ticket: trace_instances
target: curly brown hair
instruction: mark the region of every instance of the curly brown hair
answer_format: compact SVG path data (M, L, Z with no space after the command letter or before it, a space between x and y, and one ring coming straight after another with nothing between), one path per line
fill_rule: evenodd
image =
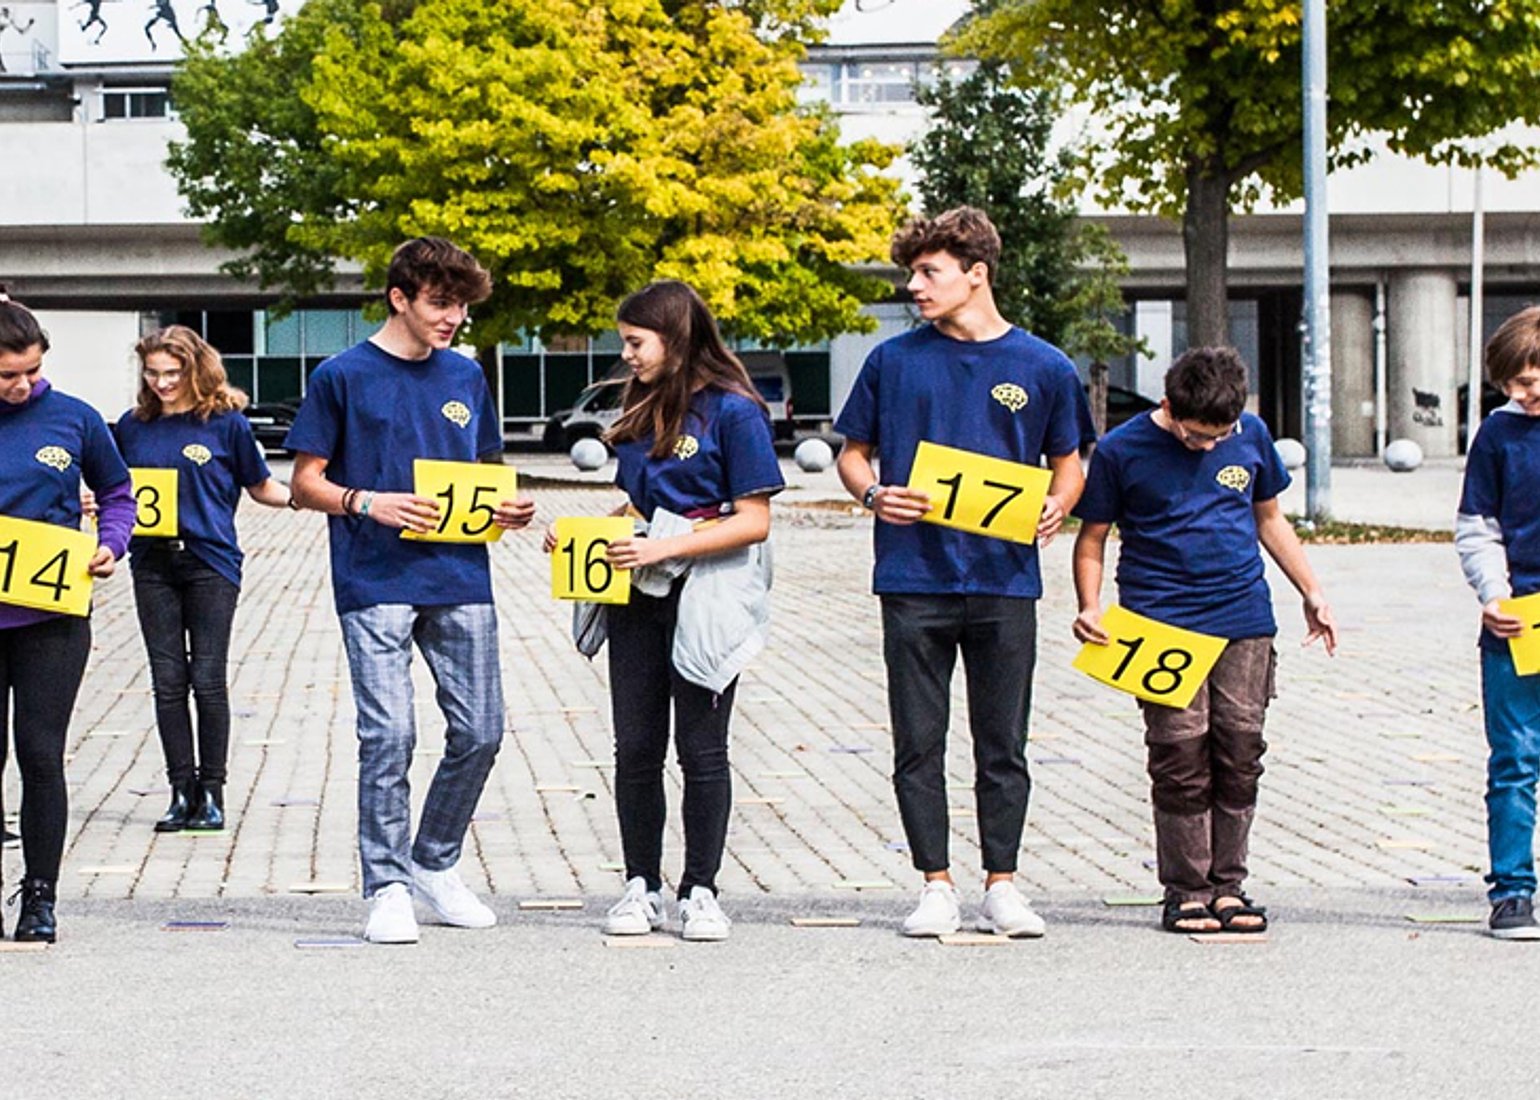
M998 265L1002 247L1000 235L986 213L976 208L965 206L952 209L934 217L914 219L898 231L891 244L891 257L896 264L907 270L919 256L937 252L945 252L957 258L965 272L980 262L985 265L991 282Z

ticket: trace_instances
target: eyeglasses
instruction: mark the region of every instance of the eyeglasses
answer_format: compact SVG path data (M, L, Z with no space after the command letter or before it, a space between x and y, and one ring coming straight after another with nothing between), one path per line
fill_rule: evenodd
M153 385L162 382L171 385L180 383L185 373L181 370L174 370L159 372L147 369L142 372L142 376L145 381Z
M1182 442L1194 446L1202 446L1221 443L1236 434L1239 429L1239 422L1235 423L1221 433L1213 434L1190 430L1178 420L1172 418L1171 422Z

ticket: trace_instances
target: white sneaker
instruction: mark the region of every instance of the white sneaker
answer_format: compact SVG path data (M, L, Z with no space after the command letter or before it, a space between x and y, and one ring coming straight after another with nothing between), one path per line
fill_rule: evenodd
M903 922L901 929L904 936L919 937L934 937L959 932L961 925L961 915L959 898L955 887L947 881L938 879L927 882L922 890L919 903Z
M664 905L661 893L647 890L645 878L638 876L628 880L622 898L608 910L603 927L604 935L645 935L660 928L664 921Z
M731 922L721 909L713 892L704 886L695 886L688 897L680 901L679 908L683 939L691 941L717 941L726 940L730 934Z
M441 923L462 928L488 928L496 925L496 914L466 887L453 867L440 871L428 870L413 863L413 877L416 894L436 916Z
M404 883L389 883L372 896L370 912L363 937L369 942L377 944L416 944L419 940L419 928L414 914L411 892Z
M1045 920L1033 910L1011 880L1002 880L987 888L977 924L978 930L1018 938L1035 938L1043 936L1046 930Z

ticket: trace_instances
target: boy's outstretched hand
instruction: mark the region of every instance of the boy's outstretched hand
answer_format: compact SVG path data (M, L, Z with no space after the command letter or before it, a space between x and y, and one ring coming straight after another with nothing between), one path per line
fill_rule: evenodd
M1334 655L1337 644L1337 630L1331 610L1323 595L1316 593L1304 597L1303 607L1308 633L1302 645L1308 645L1317 638L1321 638L1328 655Z

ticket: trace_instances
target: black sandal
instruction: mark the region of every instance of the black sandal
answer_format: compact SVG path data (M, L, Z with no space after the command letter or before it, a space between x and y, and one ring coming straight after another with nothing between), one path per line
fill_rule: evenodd
M1173 898L1165 900L1163 905L1161 925L1164 931L1178 934L1199 935L1212 934L1222 930L1222 928L1182 927L1183 922L1195 922L1220 919L1208 906L1200 902L1182 901Z
M1259 934L1267 931L1268 925L1265 907L1257 906L1245 894L1239 894L1240 904L1231 904L1224 907L1213 907L1211 911L1225 932L1242 934ZM1237 918L1256 918L1256 923L1236 924Z

